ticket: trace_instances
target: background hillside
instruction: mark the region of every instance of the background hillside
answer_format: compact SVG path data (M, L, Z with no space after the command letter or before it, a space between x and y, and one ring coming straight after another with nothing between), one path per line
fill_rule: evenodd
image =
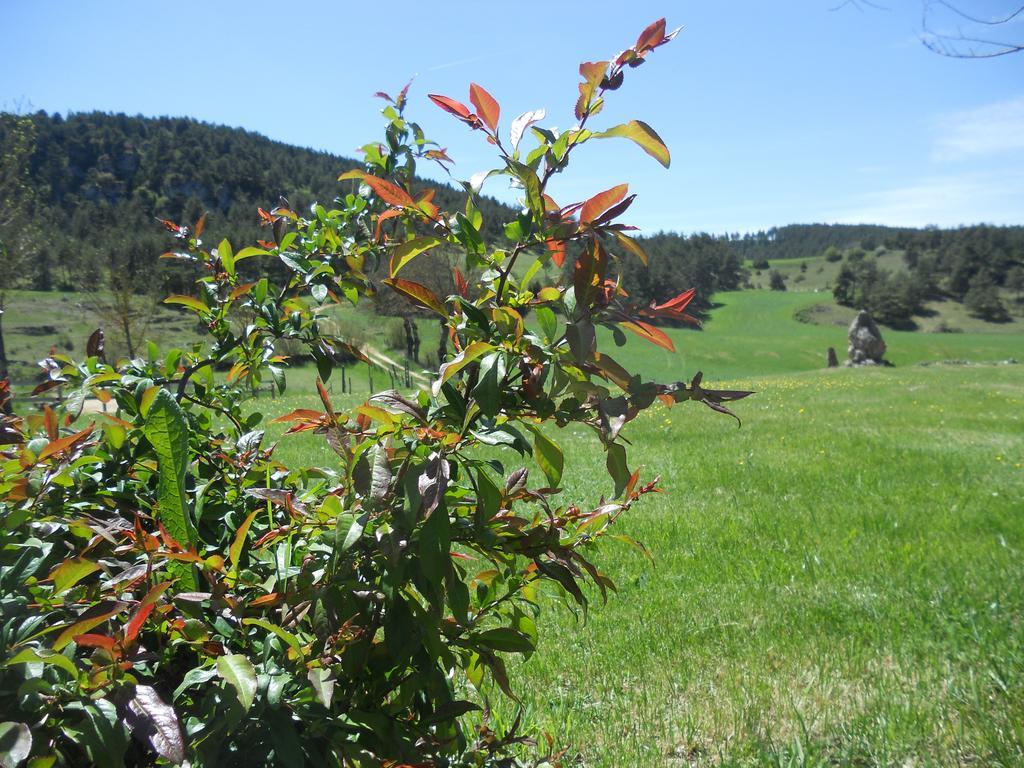
M133 353L142 340L190 333L190 329L172 314L154 309L167 293L190 293L196 274L174 262L156 258L174 243L157 219L190 223L207 213L205 240L215 242L228 236L235 245L270 236L259 227L258 208L272 208L283 195L300 212L316 201L328 202L348 190L336 178L358 164L350 159L276 142L252 132L180 118L149 118L93 113L62 115L41 113L23 116L0 114L0 251L5 269L0 272L0 309L8 307L0 358L10 358L17 378L31 375L34 361L50 346L73 351L88 326L105 325L112 345ZM902 329L993 332L1019 330L1024 286L1024 227L975 226L951 230L895 228L871 225L801 224L748 233L682 235L663 231L640 239L651 258L649 270L633 258L622 262L623 285L634 299L660 302L693 286L698 292L693 311L707 320L720 292L747 290L815 291L821 301L803 307L801 319L812 324L844 324L853 308L868 308L883 324ZM344 328L383 347L401 347L401 333L394 328L354 314L344 317ZM485 240L494 248L504 243L503 225L518 212L492 198L481 198ZM439 293L450 289L450 268L443 254L417 261L421 282L440 281ZM442 209L461 210L466 193L455 186L430 184ZM389 292L381 291L376 311L390 314Z

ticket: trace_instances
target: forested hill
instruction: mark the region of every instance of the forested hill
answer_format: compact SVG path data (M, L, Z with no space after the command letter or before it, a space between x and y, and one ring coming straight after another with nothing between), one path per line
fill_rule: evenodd
M833 247L842 251L856 246L871 252L877 246L909 232L916 230L868 224L793 224L741 235L737 233L728 236L729 245L741 258L755 262L783 258L810 258L821 256L828 248Z
M257 207L270 208L284 195L300 211L313 201L330 202L342 191L337 175L358 165L355 160L280 143L246 130L213 125L185 118L149 118L84 112L63 117L41 112L24 118L0 112L0 258L24 267L0 273L0 289L19 287L47 290L104 287L112 273L132 276L132 290L159 294L190 291L192 277L155 257L168 249L169 239L156 218L190 224L208 212L205 239L212 243L226 236L239 245L267 235L258 228ZM909 267L932 270L931 282L961 298L973 276L980 273L997 286L1004 286L1008 269L1024 262L1024 229L981 226L956 230L913 230L870 225L788 225L750 234L684 236L660 232L642 241L652 258L650 272L631 259L624 261L625 285L635 299L662 301L692 286L698 290L697 310L707 307L714 291L738 289L745 283L744 259L757 263L780 258L842 258L841 251L874 251L878 245L907 252ZM501 244L504 226L517 212L488 197L481 201L486 241ZM463 207L463 190L431 183L441 209L458 210ZM416 267L449 280L448 273L421 259Z
M40 239L31 274L25 277L33 288L44 289L71 287L92 271L92 262L113 251L136 254L141 260L166 250L168 239L154 218L190 223L208 211L205 239L215 241L227 235L235 242L251 242L267 235L258 231L257 207L270 208L282 195L301 211L314 201L331 201L341 192L338 175L359 165L355 160L276 142L251 131L208 124L185 118L150 118L84 112L64 117L41 112L30 116L23 172L31 199L30 217ZM496 238L511 214L495 201L487 198L479 207L495 231L484 233ZM461 208L462 191L438 185L435 201L443 208ZM18 125L9 114L0 119L0 148L13 143L7 134ZM4 166L15 162L5 151Z

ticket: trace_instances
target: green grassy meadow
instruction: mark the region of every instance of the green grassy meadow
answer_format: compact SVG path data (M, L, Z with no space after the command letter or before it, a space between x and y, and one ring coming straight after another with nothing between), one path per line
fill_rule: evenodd
M884 333L896 368L822 370L828 344L845 353L845 329L797 322L793 313L822 299L814 294L748 292L723 295L704 332L670 331L680 351L673 356L634 338L621 350L605 339L615 358L661 379L687 377L700 368L711 382L757 390L756 396L735 405L744 426L697 405L655 407L630 425L631 462L661 476L665 492L646 499L621 522L621 531L642 540L653 552L654 566L626 545L608 544L598 560L620 588L604 606L597 595L585 623L552 597L544 612L539 652L512 670L527 721L552 734L582 766L1014 766L1024 762L1024 366L997 363L1024 351L1022 337L1007 333L961 334ZM610 490L594 438L568 429L556 436L566 453L565 501L595 501ZM278 449L285 461L330 459L330 452L304 438L288 439ZM516 708L495 695L491 701L500 719L511 722ZM292 407L308 401L296 391L276 406Z
M883 331L894 368L824 370L826 347L845 355L846 325L798 322L794 316L827 298L812 292L721 293L705 331L668 330L679 351L672 355L633 337L619 350L608 333L603 346L622 364L659 380L680 380L702 369L707 382L758 391L735 407L744 425L697 405L653 408L628 427L630 462L662 477L663 493L649 496L621 521L621 530L650 547L654 565L625 545L606 544L597 561L619 587L605 606L597 594L585 623L552 595L545 605L538 653L510 666L527 721L552 734L578 766L1017 766L1024 762L1024 366L1000 362L1024 356L1024 335L1008 332L936 334ZM596 441L581 430L554 434L567 455L563 502L595 503L611 490ZM284 396L257 401L268 416L316 403L311 369L296 369ZM309 435L282 439L276 455L286 463L331 463L332 453ZM354 394L342 395L333 377L336 405L361 402L371 390L366 370L356 367ZM491 699L498 722L511 722L517 708L496 694ZM386 373L376 373L374 390L391 386Z
M737 406L744 427L695 406L648 412L633 426L634 460L661 474L666 492L634 509L621 528L652 549L655 566L624 547L608 546L601 562L619 584L619 594L591 611L585 626L563 610L551 609L538 654L515 671L528 715L580 753L586 766L735 765L1019 765L1024 759L1024 503L1024 376L1018 366L939 367L816 372L730 381L759 390L757 396ZM563 437L576 469L566 488L566 499L592 498L602 491L600 458L586 439Z

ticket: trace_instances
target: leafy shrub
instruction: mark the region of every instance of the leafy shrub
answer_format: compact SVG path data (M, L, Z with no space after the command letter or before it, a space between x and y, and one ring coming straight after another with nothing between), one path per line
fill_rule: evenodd
M597 349L596 326L628 331L670 350L673 342L650 319L683 319L692 290L658 305L634 305L611 276L618 257L647 258L617 219L633 200L624 184L562 207L545 190L579 145L592 139L626 137L667 166L670 153L650 126L636 120L599 131L588 125L630 69L671 38L662 19L613 60L582 64L576 127L559 135L538 126L542 112L516 117L507 141L498 133L499 105L481 86L470 85L471 108L443 95L431 100L496 146L503 174L524 188L524 212L504 226L510 249L488 247L472 184L463 211L441 212L429 192L411 193L416 162L450 160L405 114L407 88L385 101L386 141L367 145L364 168L341 175L355 186L332 206L314 205L308 218L284 206L260 212L273 238L236 250L226 239L211 250L202 243L203 218L191 228L165 221L177 244L167 256L199 268L198 295L166 299L194 313L211 337L206 346L107 359L102 332L91 335L84 362L56 354L42 362L46 380L35 391L63 390L66 405L25 418L4 416L0 428L5 450L0 478L0 704L6 761L16 765L262 765L395 766L508 765L522 735L492 730L484 713L471 731L465 717L497 690L512 697L504 658L535 651L543 594L587 609L590 584L603 598L615 585L591 557L618 518L657 486L629 467L623 428L653 403L697 401L729 414L724 403L750 394L704 389L699 374L689 383L647 383ZM286 367L280 345L303 345L326 381L339 355L361 356L359 348L325 330L322 309L376 292L366 273L387 261L386 289L441 318L452 350L429 386L412 394L382 391L357 407L337 409L318 380L321 409L300 408L273 420L324 439L338 456L333 467L290 467L280 462L248 397L265 380L284 391ZM606 453L608 489L596 506L557 500L566 462L550 427L588 426ZM456 292L445 298L401 274L410 261L442 245L459 249L465 271L453 275ZM528 289L549 259L561 265L569 248L578 254L570 281ZM251 260L275 260L283 267L281 283L250 275ZM83 406L90 399L116 403L118 415L87 419ZM513 267L527 256L535 261L521 278ZM9 391L0 386L1 410L9 412ZM542 477L518 464L530 456ZM529 152L519 147L528 134L538 142Z
M784 276L777 270L772 270L769 275L769 281L770 289L774 291L786 291L786 284Z

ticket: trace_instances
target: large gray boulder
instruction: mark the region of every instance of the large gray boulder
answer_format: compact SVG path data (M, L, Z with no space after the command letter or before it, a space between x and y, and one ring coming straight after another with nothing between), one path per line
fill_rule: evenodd
M883 360L886 350L886 345L877 326L867 311L861 309L849 328L848 366L857 365L873 365L888 364Z

